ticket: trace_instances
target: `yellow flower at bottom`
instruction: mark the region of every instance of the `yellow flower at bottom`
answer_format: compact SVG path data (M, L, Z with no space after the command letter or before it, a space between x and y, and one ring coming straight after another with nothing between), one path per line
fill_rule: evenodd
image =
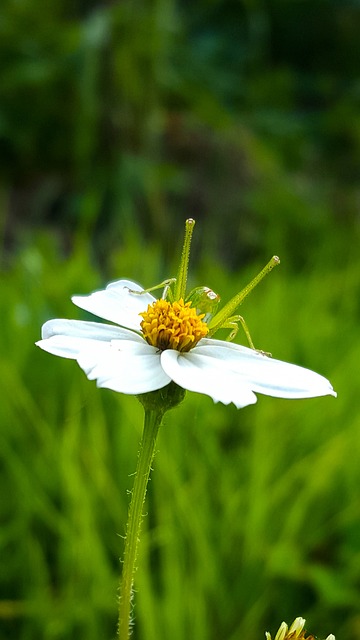
M305 623L305 619L298 617L294 621L290 627L284 622L283 621L274 639L275 640L315 640L315 636L311 635L306 636L306 632L304 628ZM331 633L325 640L335 640L335 636ZM265 635L267 640L272 640L270 633L266 631Z
M139 314L143 319L141 323L141 329L144 337L148 343L162 351L166 349L174 349L181 352L187 352L197 344L208 332L208 327L202 320L205 314L198 315L195 308L191 307L191 302L184 303L183 299L170 303L164 299L160 299L151 304L149 304L146 311Z

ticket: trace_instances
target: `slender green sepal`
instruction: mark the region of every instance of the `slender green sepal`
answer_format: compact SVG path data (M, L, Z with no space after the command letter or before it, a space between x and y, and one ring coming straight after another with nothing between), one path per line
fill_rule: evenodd
M191 242L193 231L195 224L195 220L190 218L186 220L185 227L185 235L180 264L175 286L174 295L175 300L185 299L187 280L188 268L190 253Z
M233 315L238 306L240 306L243 301L257 285L272 269L280 263L280 259L276 256L273 256L272 258L256 277L226 304L212 319L209 324L209 332L208 336L210 337L219 329L225 326L227 322Z

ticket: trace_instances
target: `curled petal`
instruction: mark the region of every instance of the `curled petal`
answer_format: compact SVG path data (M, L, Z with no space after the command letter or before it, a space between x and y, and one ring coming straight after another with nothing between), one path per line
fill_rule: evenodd
M211 339L203 339L194 350L203 356L217 361L219 368L242 375L252 391L275 397L288 398L306 398L327 395L337 396L329 381L322 376L308 369L292 364L271 358L249 348L227 342Z
M48 321L42 328L43 339L36 343L42 349L54 355L77 360L89 379L96 379L98 386L129 394L141 394L161 388L167 385L171 380L163 370L160 364L160 357L156 349L145 342L143 338L136 333L127 329L99 323L60 319Z
M248 405L256 402L256 397L245 379L237 375L230 371L229 373L223 370L219 373L216 359L205 358L200 354L196 354L197 348L185 353L181 353L175 350L165 350L161 355L161 364L164 370L171 379L177 384L187 390L202 393L208 395L216 402L221 402L224 404L234 403L237 408L241 408Z
M136 331L140 331L140 326L141 318L139 314L147 309L148 304L152 304L156 299L149 293L132 293L132 291L143 292L143 288L134 282L127 280L120 280L107 285L106 289L97 291L85 296L73 296L72 300L75 305L99 317Z
M128 394L142 394L162 388L168 384L171 380L163 370L160 363L160 356L156 349L143 341L142 345L135 343L120 340L109 343L103 343L97 342L92 349L81 351L77 358L78 363L90 380L97 379L97 386L111 389L117 392Z

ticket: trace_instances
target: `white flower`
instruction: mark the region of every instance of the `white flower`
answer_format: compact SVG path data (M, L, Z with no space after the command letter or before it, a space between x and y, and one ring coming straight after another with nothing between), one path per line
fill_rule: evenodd
M190 302L184 303L182 299L173 303L156 299L138 285L128 280L121 280L109 284L105 289L86 296L76 296L72 298L75 305L114 324L61 319L47 321L42 328L42 340L36 343L39 347L55 355L76 360L90 380L96 380L99 387L104 387L126 394L142 394L163 388L172 381L184 389L209 395L215 402L233 403L239 408L256 402L256 393L285 398L303 398L327 395L336 395L329 381L316 373L301 367L268 357L250 348L206 336L208 329L203 315L198 315Z

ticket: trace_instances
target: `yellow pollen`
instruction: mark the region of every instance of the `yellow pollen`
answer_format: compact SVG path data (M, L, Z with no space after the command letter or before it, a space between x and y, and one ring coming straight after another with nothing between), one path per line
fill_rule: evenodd
M184 303L183 298L171 304L167 300L160 299L149 305L147 311L139 314L143 319L141 322L141 327L144 337L149 344L156 347L161 350L172 349L184 352L188 351L196 345L200 339L206 336L208 332L208 327L202 320L205 314L197 315L196 309L191 307L191 302Z

